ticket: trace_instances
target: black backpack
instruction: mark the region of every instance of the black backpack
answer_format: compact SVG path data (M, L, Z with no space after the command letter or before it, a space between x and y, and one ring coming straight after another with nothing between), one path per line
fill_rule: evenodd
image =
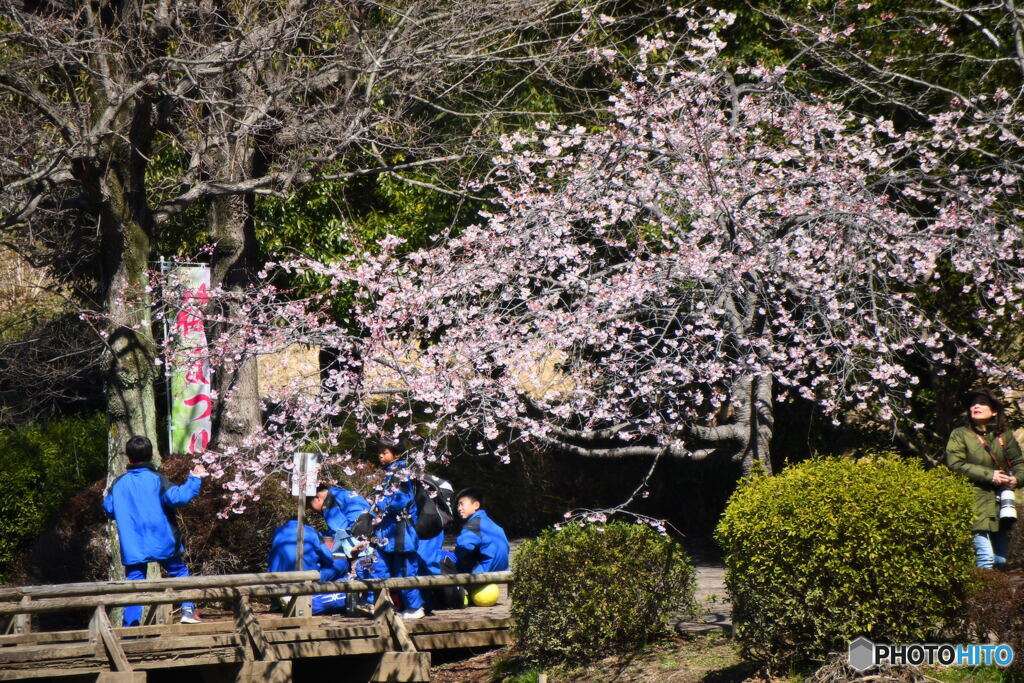
M415 527L418 538L432 538L436 536L451 524L454 518L452 507L454 490L450 482L432 475L425 474L413 481L415 503L419 515Z

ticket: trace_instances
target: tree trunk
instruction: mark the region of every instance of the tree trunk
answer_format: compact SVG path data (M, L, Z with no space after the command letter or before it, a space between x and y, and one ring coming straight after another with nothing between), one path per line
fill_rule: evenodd
M716 437L720 448L731 439L737 446L733 460L741 463L744 476L751 474L757 462L765 473L771 474L770 445L773 434L774 418L771 377L755 376L740 376L733 384L731 391L732 416L730 422L722 426L699 431L704 438Z
M148 98L141 97L130 111L131 120L129 140L113 137L106 147L103 161L82 161L76 169L96 212L100 238L100 264L107 343L103 361L104 384L109 422L107 488L126 470L125 442L133 435L147 436L154 445L154 463L159 464L154 382L158 375L155 364L156 346L146 290L153 226L146 196L145 175L152 134L152 108ZM111 524L110 579L124 579L124 573L115 525Z
M257 262L258 251L253 216L253 195L233 195L212 199L208 219L209 237L214 246L211 264L211 285L214 291L221 288L229 295L213 302L212 315L227 320L239 320L241 316L235 295L241 295L254 280L254 274L259 266ZM213 387L216 393L213 412L213 447L221 449L227 446L237 446L248 436L259 431L262 427L257 359L247 353L240 362L226 356L213 373ZM240 179L251 169L253 155L243 148L245 141L239 141L230 152L216 155L213 161L219 168L217 177ZM221 334L231 332L215 320L209 327L211 341Z
M751 472L756 461L764 473L772 475L773 471L770 455L770 446L774 431L774 408L772 392L773 381L771 376L760 376L754 379L751 391L750 412L750 444L743 463L743 470L745 475Z

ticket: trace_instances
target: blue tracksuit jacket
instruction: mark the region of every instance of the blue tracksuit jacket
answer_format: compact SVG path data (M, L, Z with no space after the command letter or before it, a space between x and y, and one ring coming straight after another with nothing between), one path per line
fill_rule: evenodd
M413 485L411 480L404 480L407 467L405 461L399 460L390 464L386 469L384 484L385 493L375 506L375 511L383 518L376 529L377 538L388 543L380 548L387 553L415 553L417 549L417 535L415 529L415 522L417 515L414 503Z
M491 520L484 510L479 510L465 521L457 538L455 548L459 571L469 571L476 573L507 570L509 566L509 544L503 529Z
M173 486L166 477L159 473L151 462L129 464L127 472L114 481L103 504L107 516L116 521L120 543L122 564L129 565L176 558L181 552L181 541L173 514L173 508L184 506L199 493L201 482L199 477L191 476L181 485Z
M321 580L329 581L348 572L349 564L346 558L334 558L332 552L321 542L319 534L313 527L304 524L303 553L302 567L304 571L319 569L321 573ZM296 550L298 531L297 520L291 519L276 529L272 540L267 562L269 572L295 571Z
M370 503L363 497L354 492L337 487L331 487L325 500L322 512L325 521L335 538L344 537L361 514L370 509Z

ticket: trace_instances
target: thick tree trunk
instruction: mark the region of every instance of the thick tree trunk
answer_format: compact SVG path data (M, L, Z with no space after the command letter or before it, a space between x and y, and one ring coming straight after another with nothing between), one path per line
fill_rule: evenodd
M106 339L103 368L109 425L107 487L126 470L125 442L133 435L147 436L154 445L154 462L159 465L154 383L158 375L155 364L156 350L146 289L153 227L146 196L145 173L152 136L152 104L143 96L130 111L131 118L129 140L114 138L98 161L82 161L76 169L96 212L100 237L100 259ZM123 579L124 573L115 524L110 524L110 579Z
M751 474L757 462L765 473L771 474L770 446L774 428L774 407L772 397L772 377L752 376L741 376L735 379L730 389L730 402L731 414L726 422L713 426L692 426L689 431L699 442L691 452L691 457L702 459L710 457L727 456L741 464L744 475Z
M759 464L765 474L773 474L772 464L770 457L770 446L774 431L774 408L772 392L773 382L771 376L762 376L754 379L751 392L750 411L750 445L743 463L744 474L748 474L752 471L755 462Z
M223 288L229 295L213 303L212 317L239 321L240 315L235 295L243 293L253 281L257 265L258 250L253 217L253 197L249 195L234 195L211 200L208 222L209 237L214 246L211 267L211 284L214 289ZM240 444L246 437L262 429L257 360L247 354L240 363L228 357L213 371L213 386L217 395L213 412L213 447L219 449ZM243 178L242 168L251 171L251 153L238 148L244 144L239 142L234 154L218 154L214 161L220 168L219 177ZM214 322L209 327L212 340L222 333L232 333L222 324Z

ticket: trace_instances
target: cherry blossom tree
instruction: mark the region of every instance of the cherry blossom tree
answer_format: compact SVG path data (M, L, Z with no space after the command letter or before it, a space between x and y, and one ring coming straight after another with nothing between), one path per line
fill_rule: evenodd
M284 200L303 188L380 176L445 193L458 191L421 174L489 156L495 130L531 112L520 93L532 87L558 88L565 108L585 113L594 94L587 51L592 44L613 45L634 30L603 31L600 17L617 9L615 3L541 0L438 2L325 2L246 0L240 3L120 0L103 3L0 0L0 241L30 263L46 268L56 281L79 283L80 307L102 313L102 376L112 427L110 443L111 479L124 470L123 443L134 433L156 438L155 344L146 307L136 305L157 249L194 241L197 225L214 246L211 257L213 284L242 293L260 264L254 212L257 200ZM218 441L230 446L261 426L254 367L248 360L226 361L212 380L220 393L214 409ZM214 320L240 320L240 311L212 312Z
M951 121L971 143L951 144L941 151L940 164L921 181L949 185L952 177L965 174L972 184L992 182L991 176L1016 178L1024 168L1021 143L1024 137L1024 13L1012 2L958 2L954 0L911 0L902 3L874 2L816 4L764 0L748 5L730 32L742 50L749 49L788 65L787 86L797 91L828 93L828 97L872 118L881 113L896 120L899 128L930 136L935 118L956 112ZM902 447L926 457L938 450L952 422L960 417L959 395L966 386L984 380L970 365L941 377L929 373L921 379L930 389L914 399L914 409L925 430L897 430L896 438ZM971 328L972 297L963 297L958 281L949 277L933 298L938 306L961 307L964 313L950 321ZM1024 351L1019 343L999 350L1005 362L1022 365ZM1002 210L1011 223L1020 201L1014 197L989 210ZM1014 327L1019 323L1007 315L1002 324ZM852 422L862 427L869 423L860 415Z
M339 439L344 428L370 439L384 433L409 435L417 446L416 465L453 453L452 443L504 457L513 443L593 457L731 458L749 472L758 464L768 471L776 403L798 394L836 420L847 411L872 410L895 426L918 383L908 359L941 369L972 362L991 376L1017 383L1022 373L1002 365L992 351L1007 342L1000 327L984 323L991 312L1021 311L1021 214L993 210L1018 196L1020 178L995 172L985 179L943 175L942 153L951 145L975 145L975 131L960 130L958 109L933 118L929 135L898 133L889 121L852 116L824 99L797 99L783 87L781 70L725 68L716 31L730 16L682 14L691 34L642 40L640 66L610 103L614 123L601 131L544 123L505 140L499 201L477 224L403 257L394 255L399 239L385 239L380 257L341 264L281 263L283 269L315 272L336 284L358 283L359 335L323 323L313 302L254 306L250 319L267 321L241 354L300 340L334 348L340 361L310 388L272 397L279 411L267 434L245 445L254 452L230 484L241 500L251 485L287 462L286 453L314 440L342 460L351 456ZM963 279L965 296L976 297L982 334L972 338L952 327L920 298L948 277ZM213 466L239 462L234 451L207 456Z

